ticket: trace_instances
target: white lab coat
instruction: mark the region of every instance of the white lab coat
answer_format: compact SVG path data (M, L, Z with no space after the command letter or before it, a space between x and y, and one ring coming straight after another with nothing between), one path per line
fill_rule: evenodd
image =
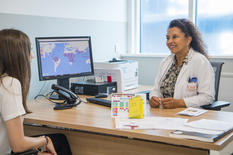
M174 95L173 99L184 99L184 101L186 105L186 107L199 107L203 105L209 104L213 102L215 93L214 86L215 75L212 67L210 63L206 57L190 48L188 55L188 63L186 64L184 63L182 68L177 78L177 80L175 86ZM162 81L168 70L171 66L175 55L171 54L162 61L160 65L160 69L158 73L157 77L155 80L155 85L150 94L150 98L153 96L159 97L163 97L160 91L160 86ZM190 77L191 79L192 77L196 77L197 79L197 83L192 83L188 82Z

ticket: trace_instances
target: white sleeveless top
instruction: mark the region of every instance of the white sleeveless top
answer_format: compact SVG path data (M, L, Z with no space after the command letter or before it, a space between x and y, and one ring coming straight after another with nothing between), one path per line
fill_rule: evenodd
M5 122L9 120L13 119L26 113L25 112L22 102L22 95L21 86L20 82L17 79L7 76L2 78L2 83L0 83L0 154L6 154L10 153L11 150L9 144L7 135L6 130Z

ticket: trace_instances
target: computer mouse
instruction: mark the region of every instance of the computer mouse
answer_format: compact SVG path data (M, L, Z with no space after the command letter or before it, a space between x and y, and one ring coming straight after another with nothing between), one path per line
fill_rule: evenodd
M98 94L94 97L97 98L107 98L108 96L108 94L106 93L101 93L99 94Z

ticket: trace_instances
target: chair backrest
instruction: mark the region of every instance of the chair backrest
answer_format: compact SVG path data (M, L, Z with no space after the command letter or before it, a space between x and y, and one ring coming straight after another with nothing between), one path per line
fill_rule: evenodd
M225 62L210 62L214 70L215 74L215 101L218 101L218 98L219 86L221 74L222 66L224 63Z

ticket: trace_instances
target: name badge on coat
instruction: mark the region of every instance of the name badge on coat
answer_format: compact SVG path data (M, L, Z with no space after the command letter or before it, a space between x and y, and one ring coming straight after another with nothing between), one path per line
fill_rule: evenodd
M198 80L197 77L192 77L188 79L187 89L190 91L196 91L198 86L197 83Z

